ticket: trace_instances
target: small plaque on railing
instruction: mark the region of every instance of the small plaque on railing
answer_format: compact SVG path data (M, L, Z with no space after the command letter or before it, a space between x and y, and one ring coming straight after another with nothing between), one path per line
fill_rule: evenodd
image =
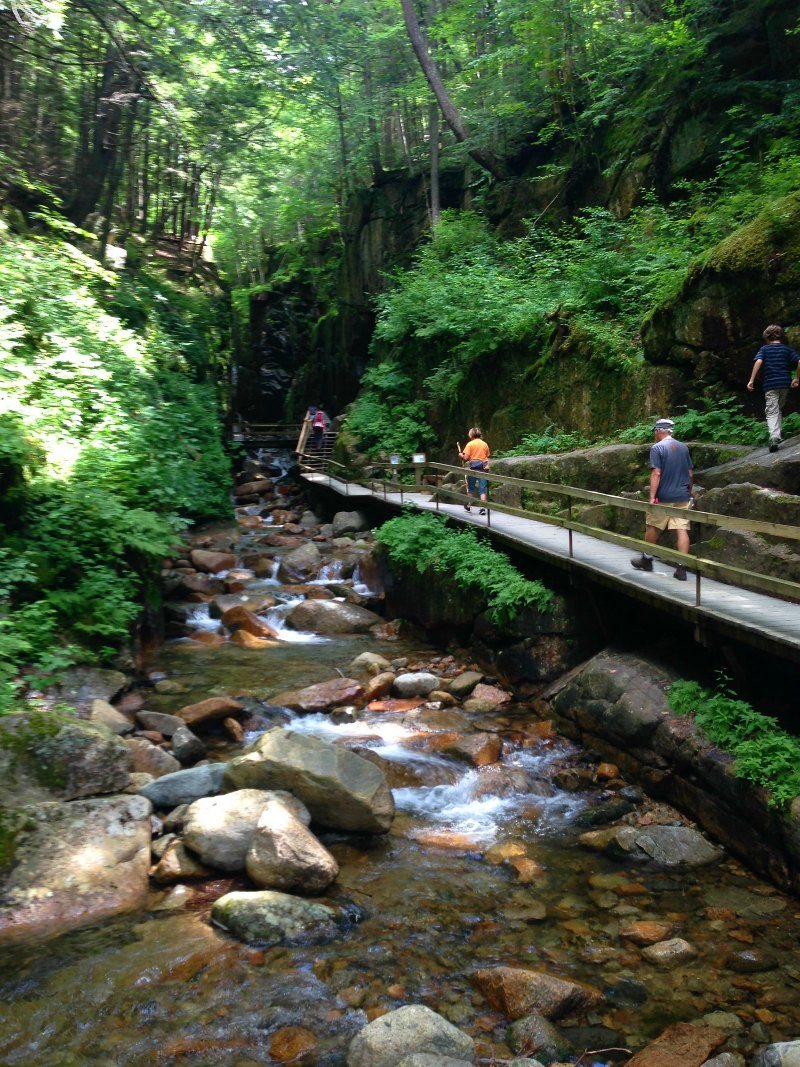
M422 465L426 463L426 455L423 453L416 453L412 455L412 463L416 465Z
M401 463L401 458L399 454L389 454L389 461L390 465L395 466L399 466Z

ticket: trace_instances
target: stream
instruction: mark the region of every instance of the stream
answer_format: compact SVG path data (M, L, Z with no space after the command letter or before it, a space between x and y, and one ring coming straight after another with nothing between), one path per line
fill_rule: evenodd
M265 948L242 944L209 924L210 904L226 891L251 888L245 875L188 883L183 890L153 885L149 911L0 956L0 1064L45 1067L136 1067L189 1064L240 1067L281 1062L322 1067L344 1064L349 1041L370 1019L405 1004L425 1004L475 1038L480 1063L514 1057L506 1041L508 1021L490 1006L471 981L476 969L500 965L542 968L597 986L606 996L605 1006L587 1018L562 1020L563 1062L588 1067L621 1064L671 1023L707 1021L731 1034L727 1047L748 1056L765 1042L796 1039L800 1031L800 905L729 859L712 868L674 870L612 859L577 843L604 805L623 802L639 825L681 818L628 785L611 785L597 774L598 756L580 750L538 721L527 703L508 703L488 714L430 701L415 709L298 715L272 702L277 693L334 678L362 651L379 653L400 670L429 670L445 679L475 665L464 648L435 649L414 633L322 636L288 629L285 616L303 595L278 583L277 565L263 576L245 580L247 595L270 593L277 601L262 616L277 632L276 646L257 650L176 636L149 652L143 668L155 686L147 691L147 709L169 713L210 696L233 695L247 706L244 741L236 743L220 731L210 739L210 759L229 759L265 729L279 725L372 753L384 762L398 811L390 833L376 836L323 832L318 835L340 865L340 875L323 897L345 909L350 919L340 936L325 944ZM623 930L643 921L663 923L697 950L694 957L669 969L649 962ZM444 733L478 733L497 734L503 746L500 762L479 768L438 753L435 740ZM200 600L192 606L186 632L218 634L222 627ZM258 547L263 528L242 529L237 551L279 558L284 549ZM342 583L334 548L316 585ZM370 592L356 569L354 587L366 597ZM243 507L240 517L257 515L259 508Z

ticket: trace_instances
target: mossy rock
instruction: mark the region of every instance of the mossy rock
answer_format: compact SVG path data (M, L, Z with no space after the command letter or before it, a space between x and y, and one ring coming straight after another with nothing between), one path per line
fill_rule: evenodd
M127 787L131 765L131 754L124 742L105 727L77 720L70 709L58 708L50 710L38 709L27 715L10 716L0 721L0 765L3 771L0 793L15 802L34 803L53 798L68 799L117 792Z

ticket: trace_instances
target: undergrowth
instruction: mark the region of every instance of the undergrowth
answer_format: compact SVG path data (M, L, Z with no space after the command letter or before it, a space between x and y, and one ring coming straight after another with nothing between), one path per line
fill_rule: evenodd
M716 688L712 690L690 681L677 681L671 686L668 696L669 707L678 714L690 716L711 741L734 758L736 775L770 791L771 805L784 807L800 794L800 739L784 731L775 719L755 711L750 704L738 698L725 676L720 676Z
M539 611L547 611L552 605L552 594L541 582L528 580L513 566L507 557L479 539L473 530L457 531L449 528L444 520L429 514L408 510L404 514L385 523L375 533L376 540L386 546L391 562L398 567L413 569L422 574L431 569L449 574L459 587L476 589L485 595L491 619L500 624L510 622L525 606L534 605Z

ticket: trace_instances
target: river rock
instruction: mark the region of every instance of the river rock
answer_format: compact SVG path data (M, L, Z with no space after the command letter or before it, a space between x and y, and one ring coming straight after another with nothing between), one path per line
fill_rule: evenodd
M322 892L334 881L339 872L339 866L332 855L281 800L272 799L267 801L261 813L246 856L246 870L252 881L260 887L313 894Z
M231 638L232 643L248 650L260 650L277 647L280 644L276 640L254 636L253 634L244 629L237 629L233 634Z
M140 796L118 796L65 803L47 803L27 809L25 826L15 844L14 865L4 879L0 912L0 944L12 944L65 932L144 907L147 898L151 830L150 826L151 804Z
M751 1067L800 1067L800 1040L774 1043L759 1051L752 1060Z
M276 631L270 625L261 619L252 611L240 604L225 611L221 620L224 626L233 631L242 630L258 638L276 638Z
M183 841L208 866L221 870L234 872L244 870L247 853L261 814L269 800L273 799L272 794L263 790L246 788L219 796L202 798L191 804L184 818Z
M180 575L176 586L171 595L176 598L180 598L182 594L185 599L191 601L201 601L223 593L225 588L222 580L205 573L188 573Z
M132 769L137 772L142 772L150 774L156 779L176 772L181 770L181 764L174 756L163 749L142 738L131 738L126 743L132 756Z
M475 983L491 1005L512 1019L517 1019L534 1011L549 1019L556 1019L569 1014L581 1014L597 1009L604 1001L603 993L594 987L542 971L515 967L496 967L478 970L474 976Z
M352 660L348 668L351 673L356 674L364 673L374 676L383 672L387 672L391 670L391 663L382 656L376 653L370 652L363 652Z
M363 698L366 703L388 696L392 689L396 677L394 673L390 671L386 671L375 675L368 679L365 684L363 694Z
M483 675L475 671L464 671L449 682L448 688L451 693L459 699L464 699L470 695L477 685L481 683L483 679Z
M241 713L244 705L229 697L213 697L195 704L186 706L178 710L176 714L188 727L201 726Z
M308 807L314 821L330 828L356 832L384 833L389 829L394 817L394 801L382 770L348 750L320 739L275 727L262 735L246 753L227 764L225 781L229 788L285 789L300 799Z
M236 557L233 553L209 551L198 549L193 549L190 554L191 561L195 568L199 571L215 574L232 569L236 564Z
M139 792L153 803L156 807L173 809L180 805L190 804L201 798L213 796L221 791L226 765L222 763L216 763L180 770L172 774L166 775L142 787Z
M211 913L212 921L244 942L257 942L272 946L284 941L314 944L329 940L337 934L336 913L332 908L283 893L265 890L257 892L231 892L214 902Z
M216 597L209 602L209 614L211 618L220 619L229 611L237 607L243 607L251 612L257 614L274 606L276 602L273 596L265 594L248 595L238 594L236 595L224 595Z
M358 702L364 694L364 689L360 682L347 678L336 678L300 689L277 694L272 700L276 704L306 713L321 712L333 707Z
M428 1053L414 1053L408 1056L404 1056L395 1067L472 1067L474 1061ZM537 1067L533 1061L526 1060L524 1067Z
M710 1027L696 1026L684 1023L670 1025L658 1038L628 1061L625 1067L702 1067L713 1050L723 1044L726 1039L725 1033Z
M98 699L92 702L89 718L90 722L107 727L113 734L122 735L133 732L135 725L128 716L106 701Z
M322 557L316 545L309 542L288 552L282 557L278 572L278 580L289 583L306 581L316 576L322 564Z
M177 716L145 710L137 712L136 719L144 729L157 731L165 737L170 738L178 728L185 727L184 720Z
M479 682L473 689L470 696L463 704L466 711L489 712L511 700L511 694L498 687Z
M740 974L761 973L775 969L778 965L778 961L771 955L754 946L735 949L726 957L725 964L726 968Z
M675 966L685 962L697 955L696 949L688 942L681 938L675 938L655 943L642 949L642 956L650 962L663 967Z
M320 600L306 600L297 605L287 616L287 625L296 630L320 633L367 633L375 625L382 621L379 615L358 605L338 601Z
M664 941L672 930L672 924L663 922L642 920L634 923L620 931L620 937L629 940L638 945L649 945Z
M438 677L428 672L410 672L397 675L394 682L394 691L401 697L426 696L431 692L439 687L440 683Z
M54 737L46 737L35 742L29 750L30 757L37 769L37 776L62 798L68 800L96 795L120 792L127 786L132 765L131 755L124 741L105 727L81 721L64 724Z
M257 479L243 483L235 487L234 494L237 498L245 496L257 496L271 493L273 486L273 481L268 478L259 478Z
M502 744L498 735L486 733L477 733L471 735L461 736L441 749L442 754L450 755L469 763L475 767L483 767L497 762L501 756Z
M699 867L718 862L724 855L723 851L709 842L702 834L690 827L656 825L643 828L624 826L589 832L580 836L579 841L588 847L620 856L625 856L641 860L651 860L664 867Z
M474 1060L475 1048L473 1040L442 1017L423 1005L408 1005L383 1015L371 1022L352 1039L347 1052L347 1067L396 1067L408 1056L421 1053L470 1062Z
M347 512L343 511L335 513L332 523L332 532L334 537L339 537L345 533L366 531L371 527L367 517L364 513L357 511Z
M196 762L205 756L206 748L203 742L186 726L182 724L172 734L172 751L177 760L185 766Z
M162 885L172 884L187 879L210 877L212 872L205 866L177 839L173 839L168 844L158 862L151 872L151 877L157 884Z
M99 668L76 668L66 671L65 680L48 692L55 702L65 703L73 707L82 715L87 716L90 712L93 701L99 699L110 703L129 683L129 677L118 671Z
M533 1013L517 1020L506 1030L505 1041L514 1052L536 1055L548 1064L556 1060L568 1060L572 1055L574 1050L571 1044L558 1030L554 1025L538 1013Z
M703 1065L703 1067L744 1067L745 1063L744 1058L737 1053L725 1052L708 1060ZM800 1061L798 1061L798 1067L800 1067Z

